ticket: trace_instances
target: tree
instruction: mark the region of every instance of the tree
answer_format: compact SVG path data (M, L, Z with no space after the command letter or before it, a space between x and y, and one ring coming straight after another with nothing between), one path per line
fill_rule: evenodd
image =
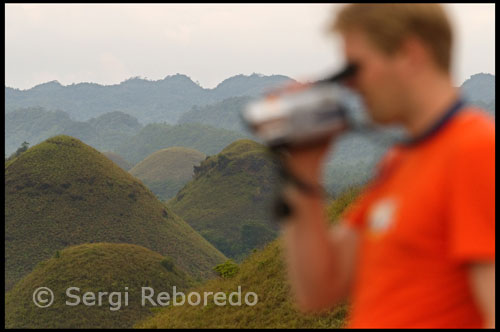
M24 141L18 149L10 156L9 157L6 161L8 161L16 157L17 157L23 153L28 150L29 146L29 143L25 141Z

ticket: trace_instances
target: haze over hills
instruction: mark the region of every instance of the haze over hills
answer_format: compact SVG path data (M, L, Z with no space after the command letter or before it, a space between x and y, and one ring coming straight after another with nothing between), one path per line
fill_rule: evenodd
M156 81L152 81L139 78L131 78L115 85L101 85L93 83L81 83L64 86L56 81L44 83L27 90L21 90L5 87L5 101L6 113L22 108L37 107L66 111L74 120L85 121L109 112L120 111L133 116L140 122L144 124L166 122L171 124L176 123L181 114L196 105L200 106L220 101L233 96L257 96L271 87L292 80L285 76L278 75L266 76L255 74L247 76L239 75L226 79L213 89L204 89L185 75L178 74Z
M5 164L5 265L6 289L10 287L24 275L30 272L37 263L52 256L55 251L75 244L99 242L115 242L142 245L163 255L169 255L177 266L198 281L214 276L213 266L227 259L222 254L172 211L159 201L149 189L96 150L74 138L62 135L50 139L29 149L18 157Z
M139 132L144 127L135 118L122 112L110 112L84 122L78 121L74 121L67 112L61 111L52 111L37 107L32 108L19 109L5 115L5 149L6 155L10 155L23 141L27 141L33 146L53 136L64 134L77 138L97 149L103 151L114 151L119 146Z
M244 123L242 122L240 114L249 102L255 99L254 97L244 96L234 97L224 99L223 101L203 106L202 107L196 106L186 112L179 118L178 123L201 123L220 128L246 133L249 133Z
M239 260L255 248L264 245L276 237L278 228L277 224L272 222L271 209L273 201L274 189L277 179L277 166L274 160L270 159L264 146L250 140L246 139L237 141L224 148L219 154L209 157L194 169L194 178L167 203L172 210L180 216L217 248L227 256Z
M193 177L193 166L198 165L201 161L205 159L206 155L196 150L180 147L172 147L160 150L152 154L129 170L130 174L141 180L152 192L156 194L159 199L163 201L170 199Z
M19 109L6 114L6 156L10 155L25 141L33 145L55 135L66 134L77 138L97 149L119 154L129 163L134 165L158 150L174 146L182 146L195 149L208 155L216 154L233 141L244 137L252 138L240 120L240 114L247 102L256 97L243 95L248 92L258 94L271 85L285 80L284 76L277 75L265 77L256 74L249 76L239 75L226 80L211 92L218 91L220 98L231 97L208 104L191 106L179 114L178 125L159 123L144 126L133 116L117 111L103 114L84 122L73 120L68 113L61 111L48 111L41 108ZM338 193L350 185L363 183L371 176L375 164L393 140L394 135L388 134L367 135L355 133L342 136L335 144L333 155L329 158L325 178L325 184L331 193ZM472 76L460 87L468 101L483 108L491 114L495 115L494 75L481 73ZM182 90L190 80L181 75L163 80L154 82L135 78L122 83L121 88L126 87L132 95L136 89L143 92L148 90L143 87L163 84L173 91ZM51 99L42 93L44 89L52 90L49 83L45 88L40 87L24 91L10 91L15 94L23 94L35 89L38 97L56 103L57 99ZM81 83L89 89L118 89L118 85L105 87L94 84ZM353 96L354 111L364 115L362 104ZM6 96L6 107L10 99ZM72 100L80 98L76 94Z
M111 112L85 122L73 121L65 111L48 111L42 108L29 108L21 109L6 114L5 118L6 122L5 147L6 157L13 153L20 146L22 142L27 141L32 146L37 144L50 137L61 134L72 136L101 151L112 152L119 154L129 163L134 165L155 151L173 146L183 146L197 149L207 154L214 154L233 141L248 135L196 123L192 123L180 125L154 124L143 126L133 117L122 112Z
M178 291L184 291L191 285L189 277L175 266L170 259L143 247L131 244L115 243L93 243L74 246L63 249L52 257L42 262L5 295L5 328L34 328L38 329L49 328L130 328L139 320L152 315L149 301L146 306L141 306L141 287L151 287L157 293L164 291L171 293L174 285ZM33 302L33 291L42 285L54 291L54 302L49 308L39 309ZM76 303L75 295L82 299L85 292L107 292L99 306L97 294L92 301L89 296L88 302L96 304L87 306L82 303L76 306L69 306L64 302ZM67 287L77 287L79 290L71 290L72 298L66 295ZM120 292L109 299L110 292Z
M143 160L148 156L157 151L169 147L180 146L197 150L207 155L215 154L219 152L226 146L236 140L248 136L244 134L197 123L188 123L179 125L159 124L148 124L135 135L128 140L123 142L115 151L121 155L128 161L135 164Z
M141 287L151 287L157 293L164 291L171 293L174 285L178 291L184 291L191 285L189 277L175 266L170 259L141 246L129 244L105 243L93 243L68 247L58 252L52 257L42 262L5 295L5 328L56 328L131 328L137 321L152 315L150 302L146 302L145 306L141 306ZM54 292L54 301L49 308L38 308L33 301L33 291L42 285ZM87 301L95 304L86 306L82 303L75 306L68 305L64 302L76 303L74 296L78 296L81 302L85 292L91 292L96 294L93 300L88 296ZM107 292L99 306L98 292ZM78 287L70 291L71 297L67 296L66 291L70 287ZM117 293L110 298L112 292Z

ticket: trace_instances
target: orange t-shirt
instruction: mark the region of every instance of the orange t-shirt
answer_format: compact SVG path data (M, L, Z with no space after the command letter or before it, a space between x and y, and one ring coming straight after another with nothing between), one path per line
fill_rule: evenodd
M452 328L483 327L483 319L474 299L468 278L466 262L494 261L495 253L495 150L495 123L482 111L468 107L461 110L433 135L423 141L412 146L397 145L390 150L381 161L378 174L358 200L344 214L345 222L359 230L361 238L351 303L352 308L347 327L415 327Z

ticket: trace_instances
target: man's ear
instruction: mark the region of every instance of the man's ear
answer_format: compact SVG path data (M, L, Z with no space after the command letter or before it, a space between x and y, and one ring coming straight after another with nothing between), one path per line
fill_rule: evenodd
M425 44L421 39L415 36L409 36L402 41L398 51L401 63L404 66L411 72L417 72L421 70L428 62L432 60L429 48Z

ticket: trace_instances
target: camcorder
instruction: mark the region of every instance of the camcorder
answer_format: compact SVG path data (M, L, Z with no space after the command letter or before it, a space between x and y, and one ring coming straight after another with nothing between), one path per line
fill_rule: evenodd
M313 145L328 138L333 134L342 132L355 127L348 105L347 96L341 85L343 80L353 77L358 70L358 65L350 63L341 70L328 78L307 84L292 85L278 91L271 92L262 99L249 103L241 115L242 119L251 132L266 144L278 162L282 188L285 183L292 183L304 192L313 194L316 188L312 188L289 172L283 162L283 154L288 147ZM285 200L280 189L274 203L274 214L278 221L282 221L293 213L292 207Z
M242 113L243 120L252 133L262 140L266 145L273 149L290 146L312 144L323 139L333 133L342 131L352 126L352 122L349 113L345 93L340 84L342 80L352 77L358 71L358 66L354 64L349 64L339 72L325 79L312 83L286 87L281 91L269 94L263 99L250 103Z

